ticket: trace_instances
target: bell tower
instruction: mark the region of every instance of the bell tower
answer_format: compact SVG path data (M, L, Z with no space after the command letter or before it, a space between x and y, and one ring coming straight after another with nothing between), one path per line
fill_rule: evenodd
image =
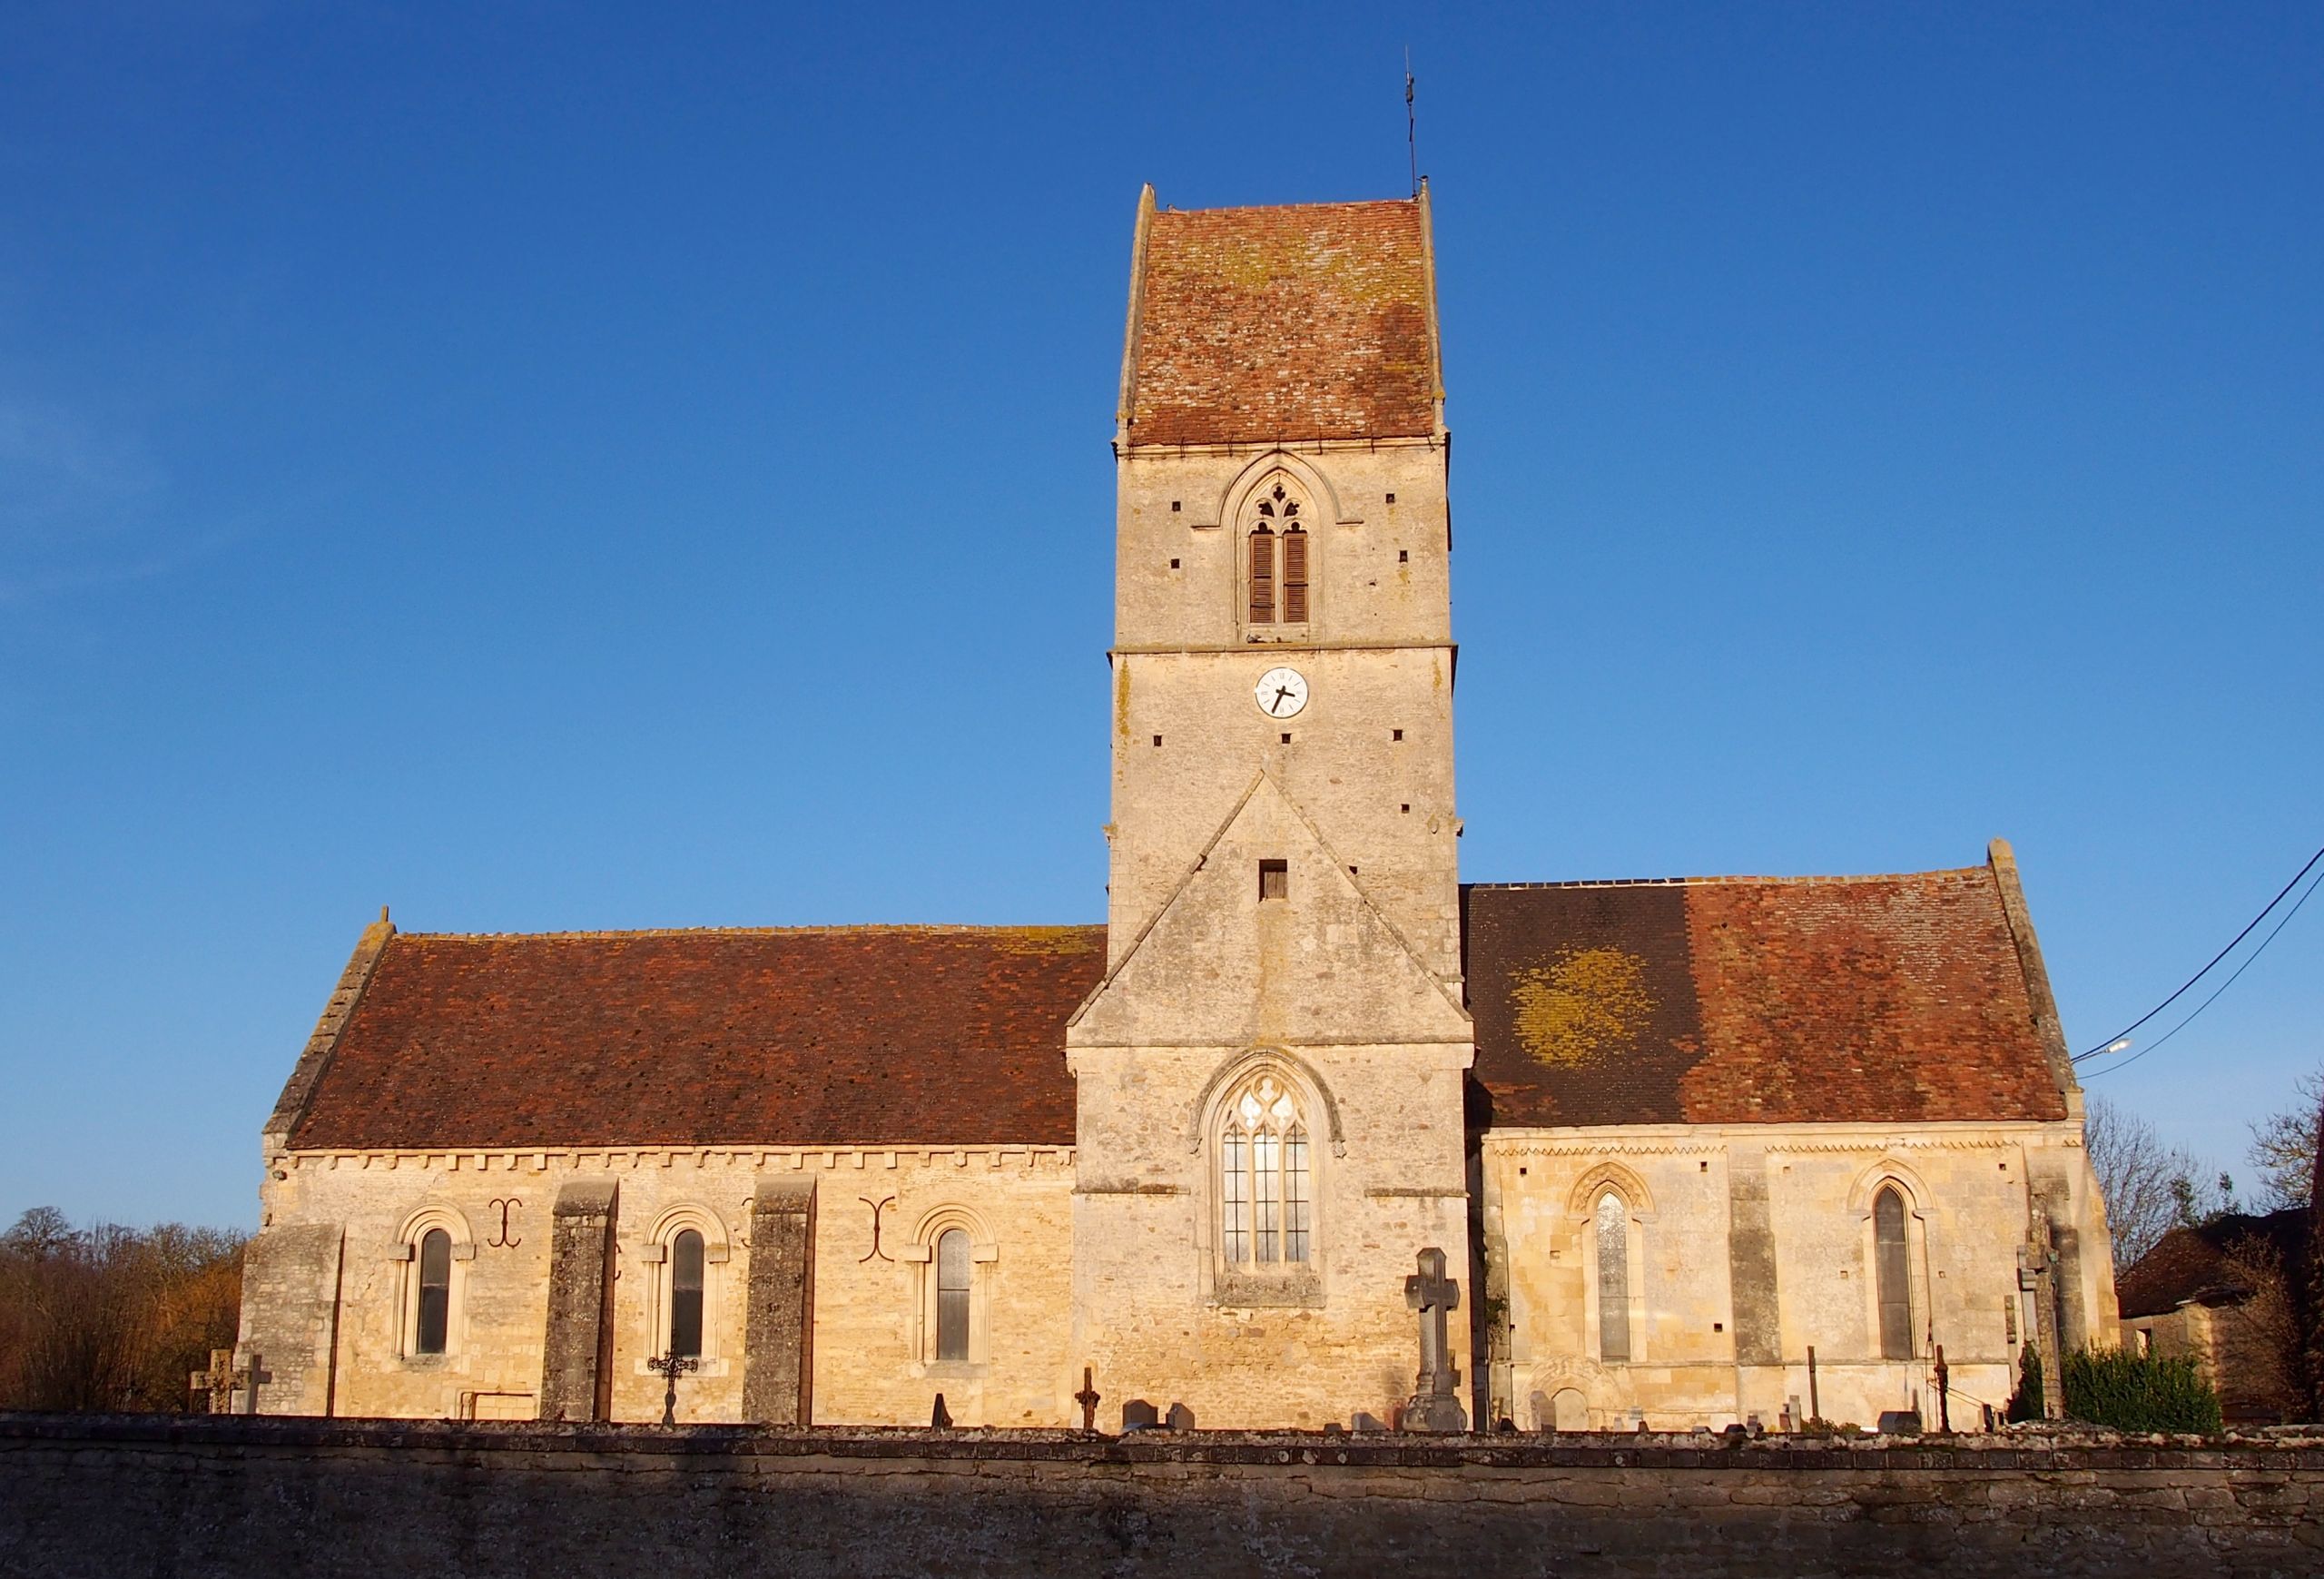
M1149 187L1138 203L1118 430L1117 594L1112 669L1108 976L1068 1030L1080 1124L1074 1242L1077 1336L1109 1396L1187 1404L1200 1425L1318 1425L1364 1410L1385 1418L1413 1388L1416 1350L1403 1285L1419 1249L1434 1247L1466 1266L1462 1085L1472 1048L1461 991L1446 465L1427 191L1407 201L1186 212L1158 209Z

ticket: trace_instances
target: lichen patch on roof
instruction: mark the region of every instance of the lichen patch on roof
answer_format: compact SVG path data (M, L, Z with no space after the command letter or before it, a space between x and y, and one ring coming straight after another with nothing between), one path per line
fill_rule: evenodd
M1426 211L1419 200L1152 212L1147 222L1134 291L1126 414L1130 445L1258 443L1317 439L1433 436L1437 431L1439 385Z
M2052 1074L1994 872L1974 869L1812 882L1743 879L1613 884L1472 886L1464 891L1466 977L1478 1041L1474 1071L1494 1127L1689 1123L2005 1121L2063 1120L2065 1102Z

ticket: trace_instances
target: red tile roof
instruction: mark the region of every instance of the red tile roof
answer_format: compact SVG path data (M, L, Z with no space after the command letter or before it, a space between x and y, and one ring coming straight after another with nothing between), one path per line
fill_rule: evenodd
M880 927L503 936L395 934L320 1073L290 1139L298 1149L523 1148L591 1145L1073 1144L1075 1092L1063 1061L1063 1023L1103 972L1103 927L1043 928Z
M2189 1302L2238 1303L2254 1294L2253 1273L2271 1258L2284 1269L2293 1290L2305 1287L2310 1243L2309 1208L2294 1207L2260 1217L2230 1212L2203 1224L2173 1228L2117 1279L2118 1314L2125 1319L2166 1314Z
M1467 984L1478 1037L1474 1073L1493 1126L1823 1121L1887 1122L2064 1119L2066 1108L2046 1052L1994 872L1984 867L1902 875L1806 880L1741 878L1641 883L1468 887L1464 892Z
M1152 212L1135 281L1128 409L1129 444L1208 444L1433 435L1439 387L1426 212L1419 200Z

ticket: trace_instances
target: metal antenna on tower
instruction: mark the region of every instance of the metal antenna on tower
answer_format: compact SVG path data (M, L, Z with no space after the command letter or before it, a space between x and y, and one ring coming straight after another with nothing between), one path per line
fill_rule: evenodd
M1408 132L1408 153L1410 163L1412 195L1417 197L1419 186L1416 151L1416 121L1414 84L1415 79L1411 68L1411 55L1408 44L1405 49L1404 97L1407 108Z

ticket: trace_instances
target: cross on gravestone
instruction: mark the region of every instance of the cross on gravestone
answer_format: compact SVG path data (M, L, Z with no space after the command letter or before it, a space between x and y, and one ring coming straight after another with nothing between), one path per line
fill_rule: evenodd
M212 1349L209 1368L190 1373L190 1392L211 1415L232 1414L236 1392L242 1394L242 1412L255 1415L259 1385L272 1380L271 1373L263 1369L261 1356L252 1351L246 1365L236 1367L232 1349Z
M189 1381L190 1393L207 1413L219 1416L231 1412L233 1391L247 1379L247 1375L235 1370L232 1349L212 1349L208 1369L191 1372Z
M1418 1251L1418 1272L1405 1280L1406 1301L1419 1317L1421 1361L1415 1394L1407 1403L1402 1425L1408 1430L1426 1432L1462 1432L1467 1429L1467 1419L1455 1393L1460 1376L1450 1360L1449 1316L1459 1301L1458 1284L1446 1275L1446 1258L1443 1249L1431 1246Z

